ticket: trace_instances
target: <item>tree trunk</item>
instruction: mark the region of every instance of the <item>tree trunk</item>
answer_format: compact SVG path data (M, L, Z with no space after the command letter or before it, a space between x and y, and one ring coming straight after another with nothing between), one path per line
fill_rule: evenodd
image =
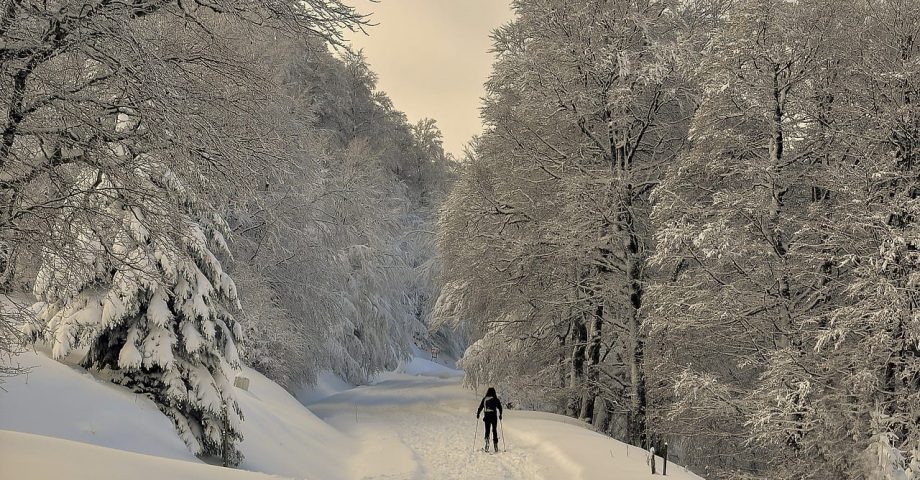
M587 330L583 316L577 315L573 320L572 340L573 346L573 351L571 361L571 369L569 379L569 389L571 393L567 407L566 415L577 418L580 412L582 387L584 383L584 367L586 350L587 334Z
M565 354L566 348L566 342L567 334L563 335L558 335L557 339L559 347L558 370L557 387L562 388L566 387L566 374L565 367L567 358Z
M623 208L620 216L622 228L626 230L624 250L626 254L626 284L628 300L626 312L626 325L629 336L626 358L629 368L630 384L629 388L630 406L627 429L629 443L643 448L647 447L646 414L647 399L646 394L646 381L644 367L644 351L645 341L641 330L642 324L640 314L643 298L643 260L631 210L632 206L627 203ZM629 194L625 198L630 199Z
M0 242L0 294L7 294L12 292L13 288L13 283L15 279L16 257L16 252L13 248L9 247L2 242Z
M603 325L604 307L603 303L596 306L591 325L591 331L590 340L588 341L586 354L588 363L585 380L586 384L585 392L582 401L581 410L579 418L590 424L594 424L595 416L595 400L598 394L599 368L601 345L601 337Z
M603 415L600 420L600 424L597 427L597 431L613 436L614 436L611 430L613 424L614 406L612 402L608 399L604 397L603 402Z
M646 412L647 401L646 396L646 382L644 368L644 342L640 330L641 326L637 307L630 310L628 322L630 338L630 354L629 358L630 368L630 408L628 424L628 437L629 443L643 448L647 447ZM637 290L633 296L641 300L641 290Z

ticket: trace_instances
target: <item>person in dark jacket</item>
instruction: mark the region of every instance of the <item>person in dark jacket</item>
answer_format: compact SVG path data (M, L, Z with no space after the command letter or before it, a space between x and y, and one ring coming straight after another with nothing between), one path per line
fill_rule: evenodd
M491 430L494 446L494 451L498 452L498 434L497 423L502 417L502 405L498 397L494 388L490 387L487 391L480 404L476 414L477 420L484 411L483 419L485 426L485 445L484 450L488 453L489 441L489 435Z

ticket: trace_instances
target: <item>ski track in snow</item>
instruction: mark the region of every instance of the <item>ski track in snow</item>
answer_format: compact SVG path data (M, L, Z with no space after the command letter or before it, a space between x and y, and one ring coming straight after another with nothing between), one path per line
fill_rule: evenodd
M473 417L479 398L459 387L458 380L420 378L414 379L397 379L385 380L368 387L361 387L335 395L309 406L314 413L360 441L362 446L352 462L354 478L381 480L400 479L458 479L481 478L514 479L546 479L532 449L515 449L514 435L505 439L507 450L492 454L483 452L483 422Z

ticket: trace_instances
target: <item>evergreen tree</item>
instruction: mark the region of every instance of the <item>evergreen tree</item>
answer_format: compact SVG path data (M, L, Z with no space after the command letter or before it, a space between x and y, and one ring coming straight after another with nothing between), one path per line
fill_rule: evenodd
M132 205L127 198L106 193L118 191L118 180L92 169L80 172L64 214L56 224L57 249L46 250L34 287L38 323L29 327L32 337L50 343L54 358L60 359L74 353L82 356L81 363L118 383L150 397L173 422L181 438L197 456L222 458L225 465L235 466L243 459L235 444L242 439L240 431L241 413L234 396L231 370L241 367L236 345L242 333L230 310L239 308L235 283L225 272L217 255L228 254L225 238L227 228L223 221L198 202L170 170L147 155L135 171L135 180L153 198L163 198L163 204ZM166 228L152 219L170 217L172 225ZM167 214L157 208L172 208ZM68 240L77 237L76 245Z

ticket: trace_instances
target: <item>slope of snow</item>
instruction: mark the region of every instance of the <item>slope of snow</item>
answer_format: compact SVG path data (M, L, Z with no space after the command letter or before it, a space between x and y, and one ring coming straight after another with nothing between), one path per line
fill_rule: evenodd
M49 480L72 479L163 479L208 480L224 479L233 480L258 480L277 478L264 474L230 469L198 463L135 453L68 440L24 433L0 430L0 478L9 479Z
M0 429L29 433L161 457L184 460L194 459L176 433L171 421L159 411L152 401L109 382L97 380L82 368L69 366L53 360L41 353L26 353L16 356L19 363L32 369L30 373L7 379L3 386L6 391L0 391Z
M251 380L249 391L237 390L237 397L245 417L242 430L244 437L241 448L246 457L240 467L244 469L291 477L334 480L345 478L341 466L346 460L352 441L317 417L281 387L257 372L247 368L244 373Z
M355 386L345 381L331 371L326 370L320 373L317 377L314 385L304 385L297 391L295 396L301 403L306 404L314 402L335 394L354 388Z
M400 366L399 371L380 375L374 385L352 388L331 376L305 396L327 396L310 404L308 409L280 387L249 368L243 372L250 380L250 391L236 390L245 418L241 448L246 457L239 471L204 464L191 455L176 435L171 424L148 399L91 376L82 369L50 360L43 352L19 355L19 363L36 367L29 374L9 379L0 393L0 478L67 479L131 478L138 480L173 478L207 479L228 478L265 478L270 475L301 479L340 480L380 478L407 479L635 479L650 479L645 453L601 435L566 417L534 412L506 411L503 426L505 452L490 455L480 452L483 433L482 422L474 417L480 397L460 386L463 373L419 357ZM672 464L667 479L694 480L699 478Z
M376 380L378 381L394 377L399 378L400 374L415 376L420 376L433 377L445 379L450 378L463 378L463 372L433 361L418 357L414 357L408 362L401 362L395 371L382 373L377 375Z
M41 435L32 439L32 444L61 438L73 442L53 442L48 448L68 458L78 452L72 447L86 444L148 455L147 462L154 458L172 459L199 465L205 465L192 455L176 434L171 422L148 399L108 382L95 379L83 369L59 363L39 352L18 355L21 365L34 367L29 374L8 379L0 396L0 451L7 455L12 431ZM247 368L243 374L251 379L249 392L237 389L237 396L244 414L242 450L245 456L241 469L298 478L335 479L344 478L340 466L344 461L350 440L314 415L279 386L253 370ZM12 462L23 468L48 461L51 457L43 455L12 457ZM85 462L62 478L100 478L91 474L92 466ZM135 478L170 478L165 476L144 474ZM93 456L103 455L104 449L95 449ZM217 469L215 475L221 476L227 469ZM1 475L0 478L25 478ZM120 478L115 475L101 478ZM13 468L9 462L5 468Z
M644 479L660 478L663 460L656 456L657 476L651 476L648 461L648 452L597 433L569 418L541 412L516 411L505 417L505 425L510 443L512 438L518 448L536 450L543 458L552 459L549 465L555 464L551 478L605 479L610 480ZM667 478L680 479L697 479L701 478L679 466L669 462Z

